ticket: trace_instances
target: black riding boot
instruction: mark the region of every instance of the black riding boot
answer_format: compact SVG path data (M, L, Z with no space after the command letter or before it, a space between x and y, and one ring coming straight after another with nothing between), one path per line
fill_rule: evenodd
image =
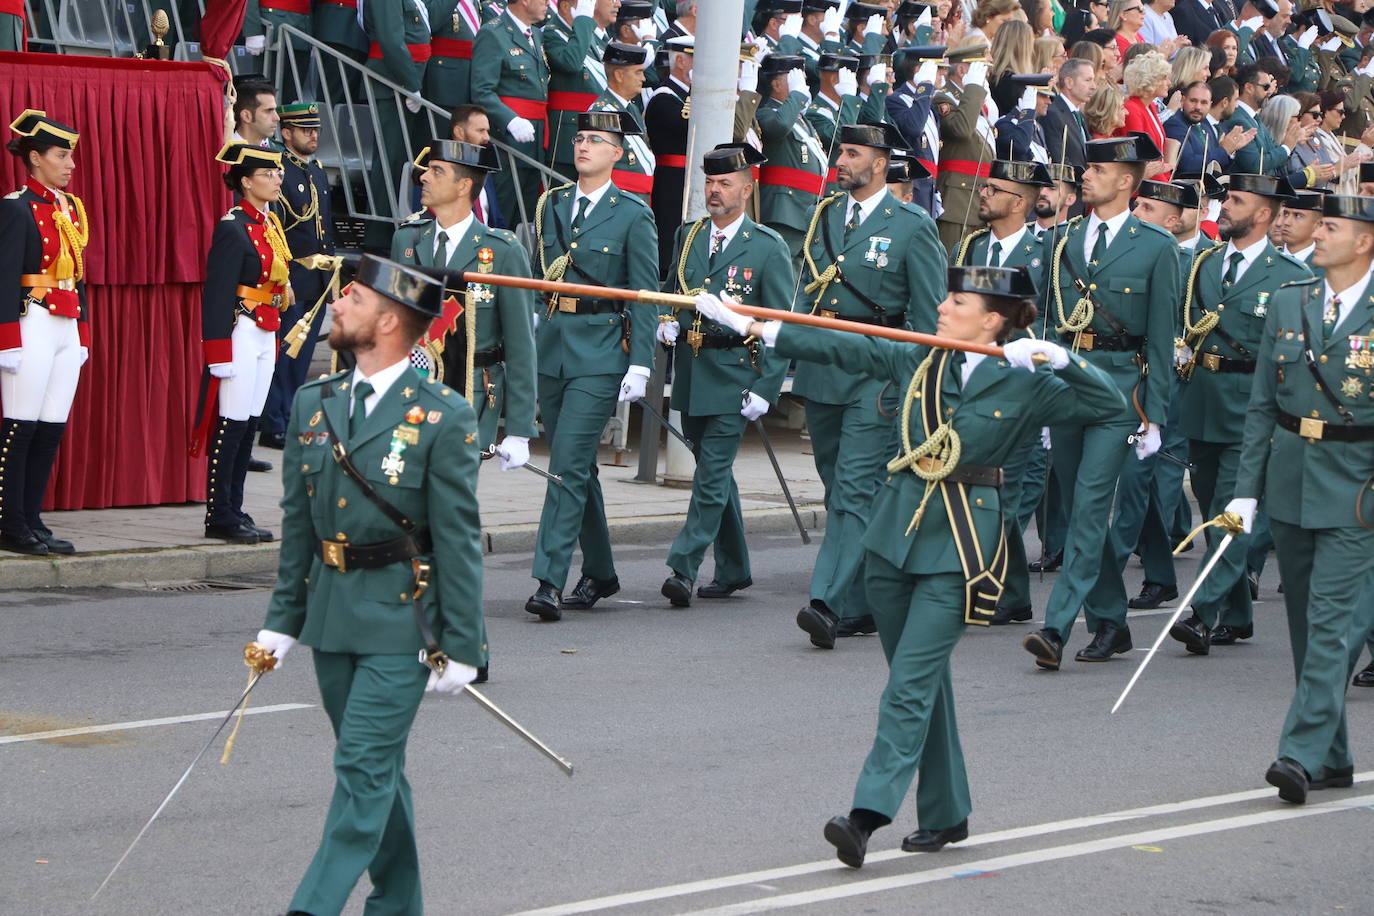
M37 421L30 421L4 418L0 430L0 549L31 555L49 555L48 546L30 529L24 510L26 493L26 479L32 442L38 425Z
M73 554L76 550L71 542L56 538L41 520L41 509L57 454L67 424L39 421L31 444L25 483L25 496L24 513L30 529L37 538L44 543L52 554Z
M206 537L217 538L236 543L257 543L260 539L255 529L246 525L240 517L233 496L237 475L237 490L241 498L243 477L246 473L246 458L239 472L237 459L249 425L247 421L235 421L219 416L208 452L207 469L207 505L205 525Z
M233 488L231 492L231 502L238 516L244 525L256 532L260 541L268 542L275 539L271 531L257 526L251 516L243 511L244 490L249 461L252 457L252 450L261 422L261 417L250 417L247 423L247 431L240 443L234 466Z

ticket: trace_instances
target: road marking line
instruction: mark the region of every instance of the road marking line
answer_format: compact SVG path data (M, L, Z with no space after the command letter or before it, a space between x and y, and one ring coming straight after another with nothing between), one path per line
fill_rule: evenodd
M0 736L0 745L63 738L84 735L147 728L225 718L229 710L216 712L89 726L5 736ZM294 710L316 708L315 704L288 703L261 707L251 707L245 711L245 715L255 715Z
M520 912L513 916L568 916L733 887L801 876L838 868L833 858L824 860L617 894ZM1273 797L1274 789L1262 788L1062 820L975 835L957 845L960 849L1127 821ZM869 854L866 859L869 864L911 856L907 853L894 849ZM1374 770L1354 774L1355 783L1374 781Z
M693 911L691 916L740 916L911 887L962 876L1060 860L1144 844L1150 844L1359 808L1374 801L1374 794L1306 806L1288 806L1267 811L1146 831L996 857L980 861L930 869L911 874L898 875Z

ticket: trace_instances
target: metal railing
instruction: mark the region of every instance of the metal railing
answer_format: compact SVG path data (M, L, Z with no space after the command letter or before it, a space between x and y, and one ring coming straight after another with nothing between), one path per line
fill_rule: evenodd
M169 30L164 40L170 47L189 42L196 36L199 19L204 11L204 0L24 0L30 49L98 56L128 57L147 47L154 41L150 25L154 12L162 8L169 18Z

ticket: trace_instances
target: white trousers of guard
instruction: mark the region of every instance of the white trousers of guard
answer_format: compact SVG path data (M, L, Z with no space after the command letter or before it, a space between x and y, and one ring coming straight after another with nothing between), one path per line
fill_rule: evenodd
M220 380L219 389L218 415L234 421L245 421L262 413L268 395L276 361L278 339L276 333L259 328L251 317L239 314L232 335L232 365L235 371L234 377Z
M0 397L3 401L4 418L64 424L67 420L78 384L81 364L81 349L77 319L53 316L46 308L32 304L19 321L22 344L22 360L18 373L0 372Z

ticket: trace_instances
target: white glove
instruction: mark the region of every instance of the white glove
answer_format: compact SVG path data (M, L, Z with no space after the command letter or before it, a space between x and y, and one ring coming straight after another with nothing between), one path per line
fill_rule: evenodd
M668 346L675 346L680 333L680 324L675 320L659 323L655 333L656 340Z
M413 96L407 96L404 101L405 108L413 114L417 114L421 111L422 105L420 98L417 94Z
M1315 26L1309 26L1296 40L1297 45L1303 49L1310 49L1318 35L1318 28Z
M1339 37L1333 36L1319 46L1320 49L1329 52L1338 50L1341 45Z
M506 435L495 449L502 472L520 468L528 462L529 456L528 438Z
M916 72L912 80L913 85L919 85L925 83L935 84L938 74L939 61L935 60L926 60L921 63Z
M89 358L89 349L82 345L79 349L79 367L85 365Z
M1224 511L1236 514L1242 521L1244 533L1248 534L1252 533L1253 523L1257 508L1257 499L1251 498L1234 498L1225 506Z
M582 17L593 18L596 6L596 0L576 0L573 11L573 18Z
M256 56L260 55L264 52L265 46L265 35L248 36L244 43L245 50L251 55Z
M447 695L454 695L462 692L466 686L474 681L479 670L472 666L449 659L442 674L431 670L425 689L426 693L436 692ZM422 650L421 656L425 655Z
M868 84L871 86L887 82L888 76L887 69L887 65L882 63L876 63L869 69Z
M1174 361L1176 368L1181 368L1191 363L1194 355L1192 349L1185 344L1180 344L1175 347Z
M713 294L704 292L697 295L695 302L698 312L705 317L728 327L734 332L743 336L747 336L749 327L753 319L729 308L725 301Z
M809 96L809 90L804 69L799 68L788 71L787 76L787 85L789 92L800 92Z
M927 6L922 8L921 12L916 19L914 25L918 28L924 26L930 26L934 20L931 13L932 7Z
M801 34L802 20L802 16L795 14L790 14L785 17L783 24L780 28L780 35L796 37Z
M820 25L821 32L826 36L833 35L838 36L842 22L841 14L837 8L831 8L826 10Z
M522 117L516 117L507 124L507 131L510 137L516 142L525 143L534 142L536 135L535 127L530 121Z
M1257 15L1241 22L1240 27L1249 29L1252 31L1256 31L1262 26L1264 21L1263 17Z
M764 416L770 408L769 402L753 392L747 392L743 398L742 403L741 414L747 421L752 422Z
M864 26L863 31L865 35L876 34L881 34L884 17L881 13L869 17Z
M634 402L644 398L647 390L648 375L642 372L636 372L637 367L632 366L623 377L618 398L619 402Z
M0 370L7 373L14 374L19 371L22 362L23 348L13 348L6 350L0 351Z
M1048 451L1052 450L1052 437L1049 427L1042 427L1040 434L1040 441L1042 449Z
M846 68L841 68L838 74L836 89L841 95L857 95L858 88L857 83L857 77L853 70Z
M758 86L758 66L750 61L744 61L740 64L738 84L737 84L739 92L752 92L757 90Z
M1036 372L1033 355L1042 354L1048 357L1052 368L1059 369L1067 367L1069 362L1069 353L1061 346L1045 340L1028 338L1010 341L1003 346L1004 357L1010 366Z
M229 379L235 377L236 371L232 363L218 363L209 365L209 371L212 377L222 379Z
M964 79L964 87L974 85L986 88L988 67L987 63L982 61L976 61L971 63Z
M1135 450L1138 460L1143 460L1155 454L1161 446L1162 442L1158 424L1149 423L1144 430L1138 430L1136 434Z
M274 631L263 629L258 632L255 641L264 647L276 660L275 670L280 668L288 651L297 644L298 640L288 635Z

